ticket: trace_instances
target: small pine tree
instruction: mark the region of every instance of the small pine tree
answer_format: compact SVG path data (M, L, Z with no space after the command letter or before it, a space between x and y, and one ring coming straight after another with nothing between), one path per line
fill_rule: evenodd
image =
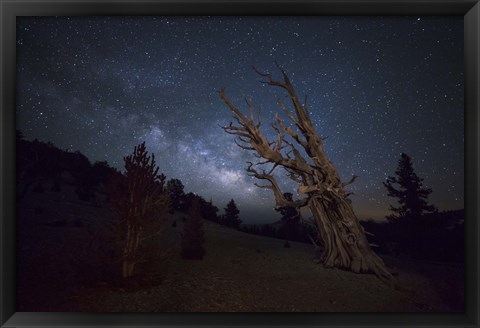
M213 205L212 200L208 201L209 202L206 201L202 198L200 198L200 212L203 218L214 222L219 222L220 220L217 214L218 210L218 208L217 207Z
M422 216L426 213L436 212L437 210L434 206L428 205L427 200L428 196L432 193L432 190L423 186L423 179L419 178L414 171L411 159L407 154L402 153L394 177L388 177L386 182L383 183L388 192L388 196L397 198L400 205L399 207L390 206L390 210L394 213L387 218L393 220L400 218L418 218ZM395 185L399 186L395 189Z
M282 217L281 216L282 224L283 236L286 240L286 244L290 247L288 241L293 240L297 238L298 230L300 219L300 214L298 210L294 207L289 206L285 206L275 210L281 213ZM293 201L293 193L283 193L286 200Z
M167 181L167 183L166 187L170 196L171 202L171 212L176 211L184 210L185 196L183 183L178 179L171 179Z
M159 168L156 164L154 155L149 156L145 146L145 141L134 148L133 154L124 157L125 167L125 175L117 174L113 176L110 185L110 202L117 214L117 220L114 228L122 255L122 274L125 279L133 275L135 267L142 257L142 250L148 241L160 235L163 231L167 218L166 211L169 205L169 197L164 188L166 177L162 174L158 174Z
M184 226L184 230L182 236L182 240L181 244L182 248L182 257L186 259L201 259L205 256L204 239L203 224L202 219L199 212L199 207L200 207L198 199L194 199Z
M184 200L184 208L186 213L188 213L190 210L194 199L198 197L199 196L191 192L190 192L186 194L185 193Z
M222 221L223 221L226 226L231 227L237 230L242 222L239 218L239 214L240 212L233 199L230 199L232 200L228 203L226 208L224 208L225 212L224 216Z

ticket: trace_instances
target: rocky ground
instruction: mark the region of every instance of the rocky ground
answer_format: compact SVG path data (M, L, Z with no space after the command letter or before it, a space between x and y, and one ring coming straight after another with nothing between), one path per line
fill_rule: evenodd
M32 193L19 203L17 217L18 254L17 259L17 311L77 311L100 312L330 312L440 312L463 311L463 267L451 264L418 262L384 256L386 263L398 270L398 289L392 289L372 275L358 274L322 267L314 258L313 248L309 244L291 243L292 248L284 248L282 240L251 235L223 227L208 221L204 222L206 241L206 255L203 260L185 260L181 258L179 243L183 224L180 215L172 216L156 259L145 262L138 270L145 273L126 283L112 283L111 268L107 267L109 251L101 241L97 229L112 214L103 206L96 206L91 203L75 201L69 196L73 191L64 188L63 192ZM176 219L178 226L172 227L170 223Z

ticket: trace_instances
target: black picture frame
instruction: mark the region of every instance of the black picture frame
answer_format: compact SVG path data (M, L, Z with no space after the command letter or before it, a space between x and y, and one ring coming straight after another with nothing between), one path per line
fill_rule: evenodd
M244 327L274 326L289 327L314 326L323 327L387 327L391 326L412 327L479 327L479 303L478 266L479 260L478 189L480 177L478 173L479 149L479 111L480 6L478 1L470 0L441 1L437 0L408 1L356 0L344 1L294 0L203 0L91 1L51 1L46 0L28 1L16 1L0 0L1 26L1 94L2 106L0 112L1 151L0 170L0 208L2 212L0 223L1 243L0 327L176 327L183 326ZM15 30L17 16L62 16L67 15L287 15L464 15L465 67L465 146L466 262L466 313L418 313L414 314L366 313L209 313L163 313L149 314L113 313L106 314L68 313L31 313L15 311L15 131Z

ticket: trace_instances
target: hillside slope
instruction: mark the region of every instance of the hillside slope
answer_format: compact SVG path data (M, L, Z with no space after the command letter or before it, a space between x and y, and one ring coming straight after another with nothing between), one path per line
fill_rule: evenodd
M402 291L389 288L372 275L361 275L334 269L325 269L315 260L312 246L300 243L292 243L292 248L284 249L282 240L251 235L229 229L207 221L204 225L207 253L203 261L180 259L178 247L174 247L171 259L157 269L162 277L158 285L130 290L123 287L115 289L106 287L102 290L89 290L85 292L81 310L89 311L166 312L176 311L195 312L341 312L419 312L430 311L439 312L455 310L445 302L434 287L434 282L408 268L407 264L389 258L392 263L404 265L398 277ZM170 234L180 236L181 224L170 230ZM433 271L439 272L433 264L428 265ZM449 272L459 269L449 268Z
M47 186L42 193L30 193L18 204L17 213L17 294L17 311L159 312L258 312L354 312L358 311L385 312L463 311L463 286L453 282L462 281L463 268L446 265L385 258L386 262L399 270L400 290L392 290L372 275L352 273L323 267L314 258L313 247L307 244L291 243L292 248L284 248L282 240L248 234L227 228L205 220L206 255L203 260L185 260L180 257L180 243L183 226L182 214L177 213L171 217L157 252L139 268L144 274L126 284L111 283L112 268L109 264L109 251L104 222L112 215L104 205L76 200L73 188L64 185L61 192L54 192ZM175 228L171 224L175 219L177 223Z

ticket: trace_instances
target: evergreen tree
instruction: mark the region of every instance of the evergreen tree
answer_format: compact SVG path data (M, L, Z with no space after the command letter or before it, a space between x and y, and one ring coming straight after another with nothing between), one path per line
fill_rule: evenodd
M134 268L145 253L144 251L148 241L162 233L167 219L166 211L169 205L169 198L165 190L165 178L164 174L158 174L159 168L156 164L154 155L148 155L144 142L134 148L133 154L124 157L125 175L114 175L110 184L110 202L117 214L117 223L114 227L122 255L122 274L125 279L134 274Z
M186 259L201 259L205 256L204 239L204 233L202 228L203 224L201 215L200 214L200 205L198 199L194 199L184 226L184 230L182 236L182 240L181 244L182 248L182 257Z
M224 224L237 230L242 222L239 218L239 214L240 212L235 203L233 199L232 198L225 209L224 207L225 213L222 222L223 220Z
M399 207L390 206L390 210L394 213L388 217L389 219L406 218L417 218L422 216L426 213L436 212L437 211L435 207L427 203L427 197L431 194L432 190L423 186L423 179L419 178L414 171L411 159L407 154L402 153L394 177L388 177L386 182L383 183L388 192L388 196L398 198Z
M294 207L290 206L285 206L275 210L283 216L281 217L282 223L283 237L285 238L288 245L288 241L296 239L297 235L300 218L300 214L298 210ZM283 193L286 200L293 201L293 193Z
M193 200L198 197L200 197L191 192L188 192L184 197L184 207L186 211L188 211L190 210L193 203Z
M200 212L203 218L214 222L219 222L220 220L217 214L218 210L218 208L217 207L213 205L212 200L208 201L209 202L206 201L202 198L200 198Z
M171 209L179 211L184 209L185 196L183 183L178 179L171 179L167 181L167 185L166 187L171 199Z

